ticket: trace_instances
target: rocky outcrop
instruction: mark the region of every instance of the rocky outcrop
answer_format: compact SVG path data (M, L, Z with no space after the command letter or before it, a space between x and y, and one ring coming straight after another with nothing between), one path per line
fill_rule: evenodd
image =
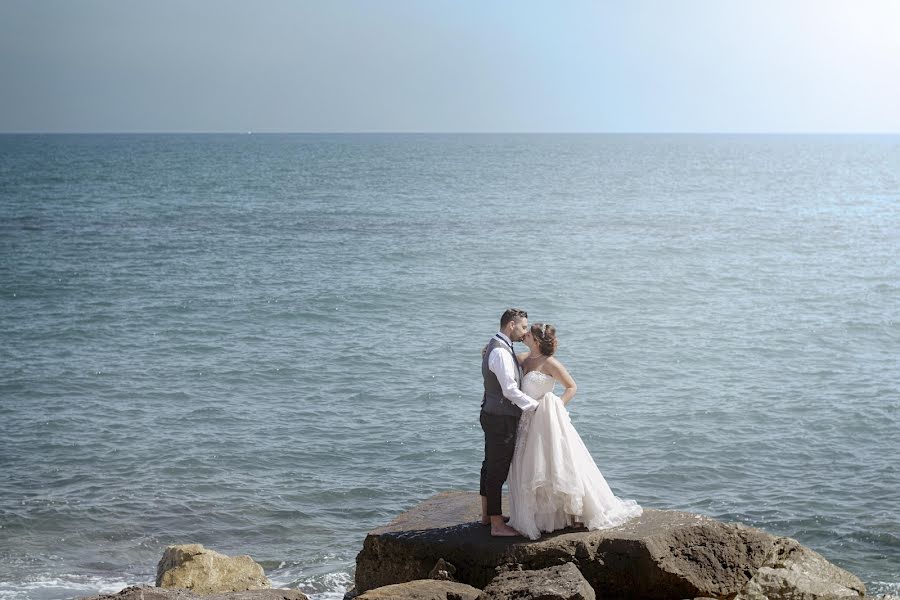
M418 580L405 583L389 585L371 590L357 597L356 600L475 600L481 595L481 590L465 584L439 580Z
M168 546L158 564L156 583L157 587L185 589L201 594L252 590L270 588L271 584L265 575L262 567L247 555L232 557L207 549L199 544Z
M80 599L81 600L308 600L307 596L298 590L278 589L264 589L201 595L182 589L170 589L148 586L133 586L124 589L115 594L106 594Z
M570 563L540 570L526 571L511 571L500 574L492 580L478 600L596 600L594 591L576 567Z
M819 555L805 548L793 539L780 537L775 543L775 547L765 566L760 567L734 600L762 600L789 597L793 600L814 600L818 598L855 598L859 596L858 581L854 576L830 563Z
M861 581L790 538L776 537L756 529L683 512L646 509L643 515L617 528L602 531L568 530L547 534L533 542L523 538L491 538L488 529L476 523L480 512L480 499L475 493L449 492L432 497L368 535L357 558L356 591L360 593L383 586L427 578L434 570L450 575L455 580L484 590L499 574L511 571L534 571L569 563L578 569L599 598L677 599L705 597L749 600L759 598L809 599L864 596L865 589Z

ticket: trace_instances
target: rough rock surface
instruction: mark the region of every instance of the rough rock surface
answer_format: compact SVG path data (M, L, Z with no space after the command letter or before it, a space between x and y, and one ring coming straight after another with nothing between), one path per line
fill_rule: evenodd
M115 594L106 594L80 599L81 600L308 600L307 596L298 590L280 589L264 589L201 595L182 589L169 589L147 586L134 586L126 588Z
M758 570L734 600L765 600L769 598L782 598L789 597L793 600L815 600L819 598L858 598L857 581L854 576L830 563L819 555L805 548L793 539L787 538L779 538L766 565Z
M792 597L796 591L802 599L864 595L865 589L859 578L827 562L824 558L789 538L779 538L756 529L683 512L646 509L643 515L617 528L602 531L568 530L547 534L533 542L524 538L491 538L488 527L479 526L480 500L475 492L446 492L428 499L367 536L357 560L355 583L359 593L378 587L426 578L440 558L455 569L453 579L483 589L501 572L515 570L538 570L567 563L575 565L596 593L601 598L683 599L700 597L733 598L742 592L747 600L756 597L757 587L771 599ZM767 594L778 587L780 596ZM789 587L803 583L803 588Z
M478 600L596 600L594 591L576 567L569 562L563 565L528 571L511 571L502 573L491 581Z
M428 574L428 579L443 580L453 581L456 569L453 565L446 563L443 559L439 559L435 565Z
M390 585L374 589L356 597L356 600L476 600L481 593L480 589L465 584L449 581L425 579L399 584Z
M264 574L263 568L247 555L232 557L207 549L199 544L187 544L167 547L157 566L156 586L164 588L175 588L186 589L201 594L270 588L271 584Z

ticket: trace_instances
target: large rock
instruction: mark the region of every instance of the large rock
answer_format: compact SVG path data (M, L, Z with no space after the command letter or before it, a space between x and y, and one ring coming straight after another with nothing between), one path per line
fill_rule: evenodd
M448 581L426 579L428 580L417 580L405 583L390 585L374 589L356 597L356 600L475 600L480 596L481 590L465 584Z
M527 571L513 571L502 573L492 580L478 600L595 600L595 593L583 576L572 563L539 570Z
M157 566L156 586L164 588L176 588L185 589L201 594L262 589L272 587L265 575L262 567L247 555L232 557L207 549L199 544L168 546Z
M762 600L789 597L793 600L815 600L819 598L858 598L856 585L858 581L854 576L830 563L819 555L805 548L793 539L787 538L779 538L766 566L761 567L744 587L735 600Z
M675 599L704 597L734 598L741 592L747 600L765 595L770 599L794 597L812 599L841 596L862 597L866 591L861 581L790 538L779 538L756 529L683 512L646 509L643 515L619 527L603 531L565 530L548 534L533 542L523 538L491 538L488 528L475 523L481 512L479 495L466 492L447 492L430 498L383 527L369 533L358 556L355 580L357 592L428 577L440 558L454 568L453 579L483 589L501 572L517 570L537 570L572 562L600 598Z
M80 599L81 600L309 600L307 596L298 590L278 589L264 589L234 592L229 592L206 595L201 595L182 589L170 589L148 586L133 586L126 588L115 594L106 594Z

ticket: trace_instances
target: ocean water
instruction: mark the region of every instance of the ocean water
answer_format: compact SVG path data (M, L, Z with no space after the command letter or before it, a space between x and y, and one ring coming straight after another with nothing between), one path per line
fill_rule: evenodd
M561 359L579 384L571 417L615 492L649 507L689 510L793 537L864 579L871 594L900 592L900 136L422 135L3 135L0 146L0 600L69 598L151 581L166 544L197 542L227 554L252 554L276 585L299 588L318 600L342 597L366 532L438 491L477 488L483 440L479 425L480 352L506 306L517 306L558 328Z

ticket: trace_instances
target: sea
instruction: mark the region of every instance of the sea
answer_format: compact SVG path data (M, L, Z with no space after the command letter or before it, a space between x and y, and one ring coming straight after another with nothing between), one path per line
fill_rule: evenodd
M355 561L367 532L438 492L477 489L484 442L479 423L481 350L508 306L558 328L559 357L579 385L570 416L614 492L646 507L691 511L794 538L862 578L871 594L900 594L900 135L248 134L0 135L0 600L74 598L154 581L157 562L169 544L198 543L227 555L248 554L263 565L274 585L299 589L315 600L339 599L352 584Z

